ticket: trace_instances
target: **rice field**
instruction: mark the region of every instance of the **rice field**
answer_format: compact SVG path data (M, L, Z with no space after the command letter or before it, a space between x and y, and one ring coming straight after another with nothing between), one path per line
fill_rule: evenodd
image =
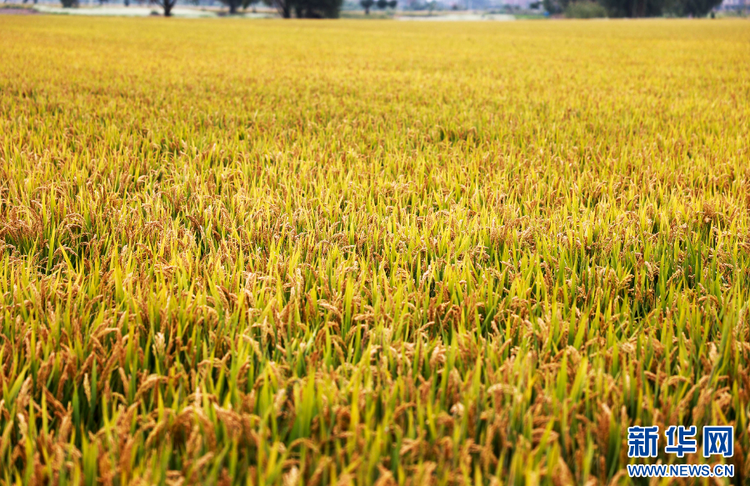
M145 19L0 15L0 484L106 485L488 485L647 484L627 477L627 426L734 425L736 477L709 484L748 484L750 473L750 23L745 20L542 21L498 23ZM662 454L650 463L706 463L701 454L679 458Z

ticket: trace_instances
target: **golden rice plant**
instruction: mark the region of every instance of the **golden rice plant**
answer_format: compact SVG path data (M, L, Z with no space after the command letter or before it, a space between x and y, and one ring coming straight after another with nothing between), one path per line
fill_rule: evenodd
M627 427L635 425L735 425L735 485L750 479L748 414L750 401L750 23L740 20L470 23L133 19L0 16L0 482L7 484L497 485L524 484L627 484ZM697 454L681 461L706 462Z

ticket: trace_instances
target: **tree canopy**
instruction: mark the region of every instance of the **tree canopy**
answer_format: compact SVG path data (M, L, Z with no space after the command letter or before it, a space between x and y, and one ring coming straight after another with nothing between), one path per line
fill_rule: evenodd
M373 6L375 4L375 0L360 0L360 4L364 9L365 10L365 14L369 14L370 10Z
M171 12L177 3L177 0L151 0L156 4L163 8L165 18L171 16Z
M628 17L633 18L658 16L668 14L679 16L705 16L714 8L720 4L722 0L598 0L599 4L606 9L607 16L614 18ZM557 14L567 10L569 5L577 3L570 0L543 0L544 7L549 13Z
M298 18L338 18L343 0L272 0L272 4L276 7L280 15L284 18L291 18L293 13Z

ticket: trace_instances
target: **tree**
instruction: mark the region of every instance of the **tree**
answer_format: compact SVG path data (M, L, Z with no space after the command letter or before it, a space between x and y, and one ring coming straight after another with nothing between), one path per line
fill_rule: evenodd
M241 7L246 10L249 6L257 3L261 0L221 0L221 3L229 7L229 14L232 15L236 14L239 8Z
M721 3L721 0L598 0L599 4L605 8L608 16L613 18L624 17L638 18L660 16L666 13L678 16L704 16ZM543 0L545 9L551 13L559 13L567 9L571 0Z
M310 19L315 18L338 18L340 10L343 0L295 0L295 12L298 18L306 18Z
M397 0L377 0L376 2L377 8L383 10L387 8L396 8L397 4Z
M176 6L177 0L153 0L153 4L154 3L158 5L163 9L165 17L170 17L172 9Z
M270 0L277 9L280 15L284 18L290 18L293 11L297 18L338 18L343 0Z
M237 13L238 8L244 4L243 0L221 0L221 3L229 7L229 15L233 15Z
M545 10L551 14L558 14L563 12L567 7L569 3L569 0L543 0L542 2Z
M282 18L291 18L292 4L293 0L264 0L269 6L273 5L277 10L279 14Z
M253 12L257 11L256 10L254 6L255 5L261 0L242 0L242 6L243 10L246 10L249 6L253 5Z
M61 0L61 1L63 8L67 8L78 7L79 4L78 0Z
M695 17L701 17L705 16L714 8L721 4L723 0L678 0L678 7L681 11L681 15L691 15Z
M360 0L360 5L364 8L366 16L367 14L368 16L370 12L370 8L375 4L375 0Z
M609 17L631 17L635 18L640 17L651 17L661 15L665 4L664 0L600 0L601 5L606 9Z

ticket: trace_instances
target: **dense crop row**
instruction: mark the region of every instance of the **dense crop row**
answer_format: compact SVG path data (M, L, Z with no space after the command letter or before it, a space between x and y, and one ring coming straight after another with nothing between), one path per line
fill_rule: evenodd
M750 346L750 24L744 21L540 22L497 24L305 23L0 17L0 481L21 483L148 484L452 484L623 483L628 425L736 425L736 481L749 478Z

